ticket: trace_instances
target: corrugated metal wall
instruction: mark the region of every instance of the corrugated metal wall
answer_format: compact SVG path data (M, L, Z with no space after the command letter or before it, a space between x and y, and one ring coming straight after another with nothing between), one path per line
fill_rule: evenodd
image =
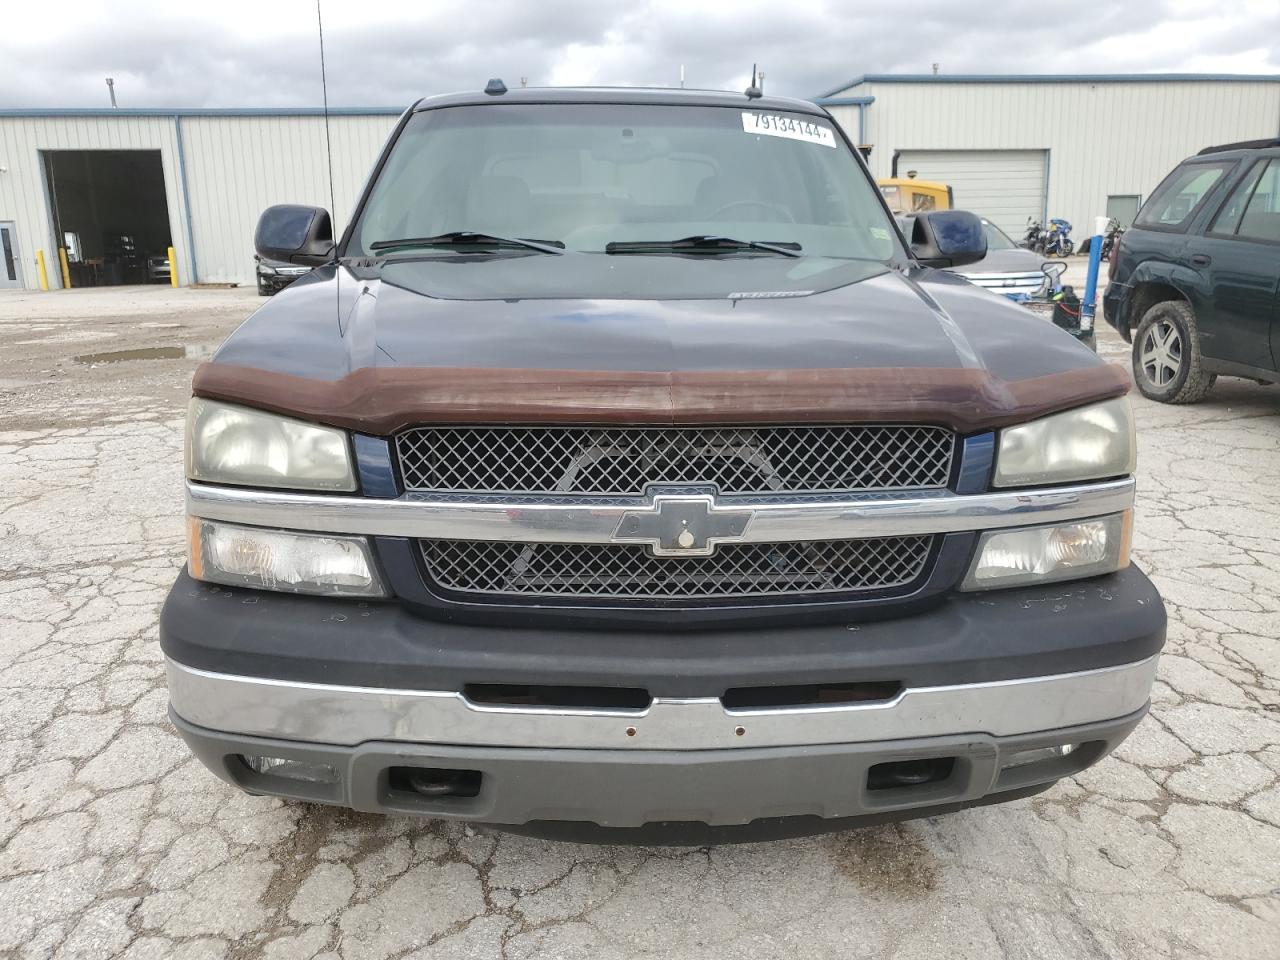
M1107 195L1140 194L1144 200L1176 163L1207 145L1280 135L1280 83L1261 81L1106 82L898 83L876 80L851 87L834 96L875 96L875 102L866 108L865 141L874 145L870 163L876 177L888 177L895 150L1048 149L1048 216L1071 220L1077 240L1087 235L1093 217L1105 214ZM858 107L829 107L848 133L856 138Z
M161 151L171 235L178 257L181 283L192 282L193 251L198 281L253 283L252 234L260 211L271 203L294 202L330 206L322 115L140 115L102 112L83 116L0 116L0 197L0 220L15 220L23 285L36 289L35 250L45 251L51 288L62 286L41 154L45 150L154 149ZM336 230L341 230L397 117L387 113L331 116ZM182 166L190 196L182 197ZM190 234L185 216L186 202L191 206ZM183 163L179 162L178 136L183 142Z
M23 284L29 289L37 288L35 250L44 249L51 286L61 287L57 251L40 150L160 150L165 173L165 190L171 231L181 264L187 260L185 229L181 213L183 208L176 162L177 146L172 118L124 116L106 121L93 117L0 117L0 166L7 169L0 173L0 220L15 220Z
M200 280L207 282L253 282L253 233L260 212L274 203L305 203L330 208L323 118L312 116L264 117L182 117L195 250ZM344 228L372 166L397 120L395 116L340 116L330 118L333 162L335 232Z

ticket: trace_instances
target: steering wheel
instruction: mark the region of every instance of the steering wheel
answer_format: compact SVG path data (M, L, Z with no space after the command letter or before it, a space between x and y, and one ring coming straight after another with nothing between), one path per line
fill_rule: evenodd
M795 217L787 207L777 203L753 199L739 199L723 204L708 215L708 219L713 220L719 219L722 213L738 207L749 206L776 211L785 217L786 222L796 223Z

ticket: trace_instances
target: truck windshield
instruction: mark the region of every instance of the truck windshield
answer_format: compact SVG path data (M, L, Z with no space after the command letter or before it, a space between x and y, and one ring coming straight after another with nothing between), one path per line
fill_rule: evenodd
M573 252L700 256L777 256L758 244L782 245L801 255L889 262L903 256L874 188L829 120L813 115L732 107L604 104L485 104L423 111L411 117L393 147L348 243L347 256L405 253L388 242L408 238L437 238L457 232L534 240ZM413 255L450 257L476 251L474 243L425 245ZM672 243L707 238L725 242Z

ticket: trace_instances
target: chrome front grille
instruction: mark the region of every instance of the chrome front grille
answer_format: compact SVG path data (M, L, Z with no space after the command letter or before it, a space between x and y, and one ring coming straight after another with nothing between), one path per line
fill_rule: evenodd
M996 273L963 275L971 282L1002 295L1018 294L1037 295L1046 285L1046 276L1039 272L1023 273Z
M742 598L858 593L908 587L923 576L934 537L929 535L771 544L743 543L721 544L711 557L655 558L644 545L521 543L431 539L418 541L429 579L443 590L497 599L515 597L624 601L628 600Z
M955 432L942 427L915 425L856 425L850 426L707 428L475 427L426 427L407 430L396 436L396 447L405 488L414 491L520 494L642 495L650 484L713 484L721 494L752 494L942 488L947 484L955 451Z

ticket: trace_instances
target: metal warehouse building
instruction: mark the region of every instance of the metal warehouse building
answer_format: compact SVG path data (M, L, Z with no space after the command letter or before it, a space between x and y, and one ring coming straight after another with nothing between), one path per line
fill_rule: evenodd
M330 204L323 117L318 109L72 110L0 110L0 287L37 288L36 250L44 251L50 287L63 285L58 248L68 249L71 285L141 282L144 257L175 247L181 283L253 283L252 236L259 211L275 202ZM1108 211L1125 222L1174 163L1207 145L1276 135L1280 130L1280 76L1186 75L1027 76L867 75L816 98L836 116L852 140L868 148L872 171L880 178L909 173L953 184L957 205L986 215L1014 235L1029 217L1064 216L1082 232L1092 216ZM373 162L401 110L344 108L330 111L336 227L343 227Z
M74 110L0 110L0 231L12 260L0 263L0 285L37 289L36 250L44 250L50 288L63 285L57 250L71 233L79 245L70 267L72 285L141 281L137 267L121 266L174 246L181 283L254 283L252 236L260 210L273 203L296 202L330 206L324 116L316 109ZM372 165L401 112L401 108L330 110L336 226L345 224Z
M869 163L876 178L910 175L952 184L956 206L983 214L1018 239L1028 218L1065 217L1080 237L1096 215L1113 215L1127 226L1142 201L1179 160L1208 146L1280 134L1280 75L1033 75L1029 76L865 75L815 98L835 115L851 139L870 148Z

